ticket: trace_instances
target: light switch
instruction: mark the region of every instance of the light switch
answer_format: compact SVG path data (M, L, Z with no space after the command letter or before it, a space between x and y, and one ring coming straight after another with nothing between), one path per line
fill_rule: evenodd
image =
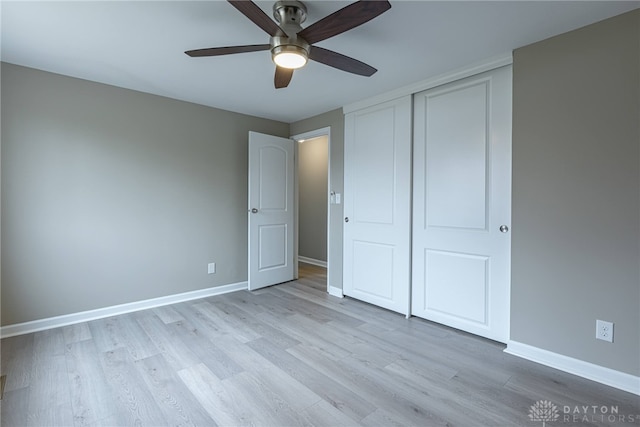
M335 196L335 204L341 204L341 195L340 193L336 193Z

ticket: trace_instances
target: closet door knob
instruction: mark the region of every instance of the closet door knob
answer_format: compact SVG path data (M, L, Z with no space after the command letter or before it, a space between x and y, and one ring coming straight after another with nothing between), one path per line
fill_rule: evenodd
M347 217L345 217L345 222L348 223L349 222L349 218Z
M509 227L506 225L501 225L499 228L499 230L503 233L507 233L509 231Z

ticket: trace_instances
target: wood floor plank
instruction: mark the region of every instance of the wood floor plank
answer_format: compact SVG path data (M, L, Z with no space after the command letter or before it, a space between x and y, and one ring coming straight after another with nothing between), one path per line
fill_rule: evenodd
M91 333L87 323L83 321L83 323L74 324L66 326L62 328L64 340L65 344L75 343L80 341L92 339Z
M61 328L35 332L33 348L33 360L31 368L28 398L28 406L27 425L56 425L60 422L67 422L73 424L73 414L71 406L71 398L69 378L67 374L67 365L65 355L64 337Z
M268 338L273 343L283 348L287 348L300 343L301 342L275 328L262 322L250 313L245 311L236 304L220 301L213 304L229 316L231 316L254 331L260 337Z
M92 337L95 342L99 352L104 352L114 350L121 347L125 347L122 341L123 337L120 336L119 317L112 317L94 320L87 323Z
M291 295L303 300L308 300L330 309L341 312L350 316L378 326L380 328L388 330L394 330L396 322L401 322L404 316L376 307L366 303L348 298L340 298L334 297L324 294L320 297L312 294L301 287L290 284L285 284L274 290L274 294L280 295L287 294Z
M279 368L318 395L326 402L349 418L350 422L359 421L375 410L375 406L363 399L356 393L322 374L315 369L284 350L273 345L263 338L248 343L249 346Z
M361 421L360 425L374 427L384 426L391 427L403 427L414 424L408 424L403 419L399 419L396 415L382 408L378 408L378 409ZM427 416L420 425L434 427L442 426L443 427L449 427L455 425L445 420L434 417L429 417Z
M152 309L153 313L157 316L166 324L173 323L177 321L184 320L183 316L171 306L163 306L161 307L157 307Z
M29 388L29 415L45 410L50 407L60 404L70 403L69 380L67 374L65 355L55 355L46 358L42 358L33 364L31 382Z
M349 417L341 410L325 400L323 400L304 410L300 414L304 421L303 425L316 426L316 427L355 426L360 424Z
M6 375L5 393L9 391L23 389L29 386L31 379L34 354L34 342L35 334L27 334L3 339L0 349L1 353L0 375Z
M246 370L225 380L236 383L234 379L240 377L244 378L242 384L249 382L262 389L269 388L273 398L277 401L284 399L289 407L295 410L301 410L316 403L322 398L285 372L250 346L238 341L233 337L224 337L217 342L224 351L234 355L239 364ZM266 403L273 404L270 400Z
M181 342L177 330L168 327L156 316L152 312L147 315L136 319L153 344L172 366L174 370L178 370L200 363L200 360L194 352L188 347L181 345L176 345Z
M297 317L295 325L290 325L302 331L309 330L313 330L314 335L327 343L331 343L336 346L346 351L351 354L354 346L366 343L362 336L363 335L349 333L348 328L342 327L338 323L328 322L322 327L318 327L316 323L311 319L305 316L302 316L298 318Z
M301 342L313 348L318 352L334 360L338 360L350 354L348 350L320 336L316 333L319 329L320 324L314 324L311 320L304 317L296 315L291 317L288 322L283 322L280 318L269 313L260 313L258 316L266 323L285 332ZM303 326L305 323L307 327Z
M199 360L211 370L217 378L224 379L244 371L244 368L238 364L235 360L221 349L215 342L220 335L215 336L213 340L207 335L200 333L202 331L189 324L186 320L167 325L171 328L175 328L175 333L180 339L185 347L189 348Z
M221 325L215 322L212 318L201 311L198 307L199 300L195 302L189 302L177 304L172 307L184 318L184 323L197 332L197 334L205 336L214 341L217 337L230 333L225 325Z
M328 295L325 290L319 290L303 285L301 281L296 282L289 282L273 290L275 293L280 292L294 296L294 298L287 296L286 299L296 302L294 306L297 314L308 313L310 318L321 323L330 322L336 322L343 326L352 327L356 327L367 323L362 319L354 316L346 310L340 307L344 300Z
M233 335L237 339L242 342L247 342L260 337L260 334L253 330L236 317L230 315L226 312L218 307L207 301L206 301L193 305L206 316L210 318L213 322L220 326L223 331L227 334Z
M140 325L137 320L141 316L135 314L127 314L119 316L120 320L119 324L123 347L128 350L134 360L141 360L160 353L160 351ZM152 311L148 310L146 314L151 315Z
M415 377L399 375L387 369L372 369L360 360L350 357L344 361L355 373L366 374L372 381L381 385L385 385L394 390L398 390L397 396L418 407L426 410L421 414L415 413L416 416L422 415L435 416L441 419L445 419L456 425L505 425L509 423L502 413L479 410L480 406L475 399L465 399L464 395L453 392L447 387L438 388L428 391L424 389L423 384L415 381Z
M205 426L211 424L211 418L200 404L195 404L189 399L190 393L188 389L177 374L166 361L161 353L135 362L141 375L147 386L150 394L154 399L161 412L165 424L175 426Z
M26 426L28 427L45 426L73 426L73 418L71 404L68 402L60 404L53 404L47 407L40 407L36 412L29 410Z
M276 366L245 343L241 342L234 336L223 336L217 340L216 345L225 353L230 357L232 357L237 364L243 368L243 371L253 371L272 370Z
M212 425L227 426L244 426L253 425L253 420L257 417L253 414L252 407L248 403L244 396L231 393L225 386L222 381L218 378L203 364L200 364L178 371L179 376L195 398L207 412L213 421Z
M223 381L231 381L236 378L243 377L249 381L252 386L253 392L258 394L269 395L271 400L270 403L283 402L294 412L299 412L319 402L321 397L293 378L281 370L276 368L268 368L250 371L246 371Z
M286 317L298 314L294 302L288 300L284 300L273 294L273 287L271 288L266 288L256 291L250 292L250 294L254 300L254 304L262 306L264 308L252 312L255 316L265 313L270 313L286 318ZM242 291L237 293L243 295L249 293L249 291Z
M385 369L397 369L397 370L410 373L418 380L426 382L431 381L435 378L441 378L447 381L453 379L459 371L450 365L441 363L440 361L436 361L428 357L423 357L407 352L401 355L402 356L386 366Z
M286 284L279 288L272 289L273 294L279 297L288 304L294 306L296 311L296 314L300 316L306 317L318 323L326 323L332 320L331 314L327 308L303 298L299 298L294 292L289 292L295 288L290 284Z
M365 399L378 407L393 407L394 414L404 423L415 425L422 425L431 415L428 411L398 395L398 391L387 387L368 375L361 375L358 371L353 369L353 361L349 362L349 356L345 357L338 363L334 363L303 344L286 350L302 361L313 366L320 372L347 388L356 391Z
M496 382L496 384L503 385L508 381L512 373L504 370L497 364L490 364L482 365L482 369L478 371L480 353L484 351L489 347L493 349L495 357L501 358L504 353L502 351L503 345L487 341L478 346L478 354L470 349L462 350L456 347L456 342L461 338L452 336L438 342L427 342L424 337L417 337L413 335L403 334L396 330L382 333L380 337L405 352L415 353L426 352L433 358L449 366L455 366L457 370L464 369L470 369L475 371L477 375L482 376L488 381ZM444 341L448 345L442 345Z
M274 382L265 382L266 376L261 376L256 372L247 371L227 379L223 380L225 390L237 400L242 396L252 396L251 403L251 409L254 414L252 418L251 425L278 426L289 426L304 425L304 420L299 414L300 409L296 410L290 405L297 401L294 399L287 399L272 388ZM322 400L318 398L312 403L314 404Z
M27 424L28 408L28 401L29 387L23 388L5 392L2 400L0 400L0 425L5 426L24 426Z
M119 316L96 320L88 323L89 328L91 335L95 341L99 352L104 352L121 348L126 348L131 354L134 359L139 359L151 356L159 352L149 337L137 322L137 318L146 315L151 315L151 310L138 313L130 313Z
M455 382L456 376L449 380L439 377L428 379L428 383L433 384L433 389L426 398L422 393L424 381L415 376L413 372L404 370L395 365L389 365L383 370L384 374L381 378L388 378L386 374L392 374L391 381L399 381L398 386L409 393L407 397L416 401L425 400L425 404L438 414L443 415L448 419L453 419L446 414L456 413L460 418L459 422L466 424L475 423L482 425L508 425L510 421L510 416L526 414L527 411L515 413L509 411L505 411L504 400L496 400L488 396L493 389L501 389L501 387L496 387L492 384L485 384L477 380L473 387L467 388L460 382ZM487 411L488 408L500 410Z
M111 387L112 392L116 397L119 407L122 408L118 415L119 425L166 425L160 409L151 395L135 365L134 360L125 348L118 348L100 354L100 359L107 381Z
M237 306L241 307L244 311L252 313L259 313L271 310L271 305L264 305L264 297L268 294L262 294L265 296L260 296L248 291L240 291L228 294L225 299L229 302Z
M71 415L71 400L69 379L67 373L64 339L61 327L35 333L34 339L33 362L31 368L31 375L29 391L28 419L58 419L51 414L51 408L58 407L66 411L67 405ZM62 418L66 419L66 413Z
M67 345L66 349L65 358L70 386L71 402L75 426L89 426L97 424L102 420L117 414L119 410L115 404L114 395L107 381L101 365L98 351L93 340L83 340Z

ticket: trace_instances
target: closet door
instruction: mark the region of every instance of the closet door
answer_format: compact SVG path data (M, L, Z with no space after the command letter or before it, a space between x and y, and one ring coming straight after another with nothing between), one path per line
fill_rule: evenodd
M411 130L411 97L407 97L346 114L345 118L344 249L344 294L403 314L409 313L410 262Z
M413 262L412 314L505 343L509 337L511 180L511 70L509 66L422 92L414 96Z

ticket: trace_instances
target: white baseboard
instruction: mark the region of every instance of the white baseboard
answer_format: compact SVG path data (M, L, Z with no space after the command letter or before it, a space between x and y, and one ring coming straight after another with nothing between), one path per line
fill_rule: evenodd
M328 293L333 296L337 297L342 298L344 297L342 289L332 286L328 286Z
M570 357L566 356L514 341L509 341L504 352L566 372L591 380L638 395L640 395L640 377L611 369Z
M10 325L0 327L0 338L5 338L59 327L132 312L201 298L233 292L240 290L246 290L248 286L247 281L177 294L123 304L75 313Z
M298 256L298 261L301 262L326 268L327 266L327 262L325 261L315 259L302 256Z

